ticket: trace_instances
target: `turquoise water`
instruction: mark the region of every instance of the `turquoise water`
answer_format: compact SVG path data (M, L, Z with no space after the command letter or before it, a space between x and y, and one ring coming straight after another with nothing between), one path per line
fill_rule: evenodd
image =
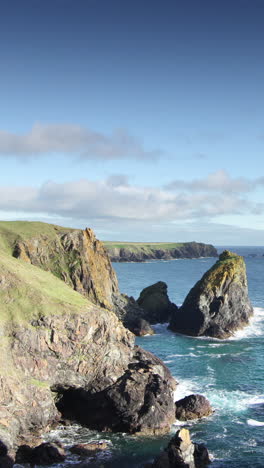
M136 339L139 345L161 357L179 383L175 398L178 399L191 393L198 392L206 396L210 401L215 410L213 416L184 426L190 428L192 439L197 442L205 442L213 458L212 468L264 468L264 350L263 346L264 328L264 248L232 248L232 250L244 255L246 260L250 297L256 313L249 327L239 332L231 339L222 341L214 339L188 337L175 334L167 330L165 325L156 325L156 335ZM67 462L56 467L77 467L94 466L134 468L141 467L159 453L170 438L171 434L162 437L148 438L128 436L124 434L111 435L97 433L75 426L70 428L61 428L48 436L52 438L60 438L64 443L85 442L94 439L108 440L110 444L108 451L95 460L88 460L81 464L77 457L70 457ZM114 264L119 279L120 289L124 292L137 298L142 288L162 279L168 284L170 297L173 302L181 304L189 290L201 276L216 260L211 258L190 260L183 259L164 262ZM172 433L180 427L173 426Z

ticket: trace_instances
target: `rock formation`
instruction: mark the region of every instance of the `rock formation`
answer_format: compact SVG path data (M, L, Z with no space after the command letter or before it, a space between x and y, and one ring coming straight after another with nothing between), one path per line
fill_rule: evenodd
M99 402L103 393L108 400L114 419L110 425L106 412L104 426L112 430L122 426L122 430L150 432L163 431L172 422L173 392L173 381L168 370L157 358L134 347L134 336L122 324L112 311L94 304L87 298L75 291L56 276L33 265L28 261L22 261L12 257L12 249L4 249L0 238L0 300L1 306L0 321L1 325L0 342L0 438L7 446L12 447L22 435L24 444L32 431L47 429L49 425L59 420L60 414L55 404L57 398L60 402L69 391L82 393ZM103 281L104 275L102 270L101 292L113 289L109 280L110 288L104 288ZM94 417L85 421L87 425L95 426ZM102 266L98 265L98 292L100 288L99 276ZM126 387L126 392L121 396L117 393ZM118 406L122 400L122 413L118 412ZM77 416L72 407L72 416L75 420ZM85 239L88 235L87 232L80 235ZM90 270L96 272L96 263ZM133 398L138 400L137 405L132 403ZM82 410L86 413L85 403ZM109 279L109 270L105 275ZM99 297L97 292L93 297Z
M189 258L212 257L217 257L217 250L212 245L194 242L180 243L123 243L105 242L104 244L112 262L142 262L150 260L168 260L176 258Z
M96 394L84 388L78 390L71 388L62 392L58 407L65 418L75 420L94 429L102 431L112 431L133 433L156 434L168 432L172 423L175 419L175 406L172 400L172 393L176 386L176 383L160 359L136 346L135 352L126 372L112 385Z
M173 314L170 323L169 328L177 332L195 336L200 336L204 335L219 338L226 338L230 336L237 330L243 327L249 323L249 317L253 314L253 309L248 296L248 290L245 264L242 257L234 253L225 250L219 257L219 259L213 267L205 273L201 280L191 289L179 311Z
M177 312L177 306L170 301L168 297L167 290L167 286L165 282L160 281L148 287L147 287L142 290L138 299L137 298L137 303L144 311L144 319L148 321L151 324L168 322L172 314Z
M183 428L183 429L177 431L176 435L172 438L164 452L159 456L157 458L151 466L153 468L205 468L210 462L208 451L203 444L198 444L191 442L189 430Z
M208 416L212 414L213 412L212 408L208 400L204 396L197 394L193 394L188 396L187 396L180 400L175 403L176 409L176 419L183 421L196 419Z

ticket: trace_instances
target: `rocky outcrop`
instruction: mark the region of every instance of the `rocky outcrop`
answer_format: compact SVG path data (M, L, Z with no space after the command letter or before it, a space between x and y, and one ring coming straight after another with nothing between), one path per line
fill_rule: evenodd
M174 243L123 243L105 242L104 244L112 262L142 262L150 260L166 260L182 258L218 257L217 250L212 245L194 242L190 242L178 244Z
M253 312L253 309L248 296L248 290L245 264L243 258L236 254L225 250L219 257L219 259L216 263L189 292L182 306L172 317L170 323L169 328L177 332L195 336L200 336L204 335L219 338L226 338L230 336L237 330L243 327L249 323L249 319Z
M183 421L197 419L211 415L213 411L209 401L203 396L198 394L193 394L179 400L175 403L176 409L176 419Z
M103 393L111 403L111 410L115 417L110 425L106 413L104 427L112 430L145 431L165 430L172 418L173 397L171 375L160 360L154 357L146 357L143 351L134 348L134 336L125 328L112 311L97 306L50 273L0 252L0 300L1 304L0 363L0 439L10 448L23 436L23 444L32 432L45 429L60 419L60 413L56 405L56 400L68 391L86 393L94 402L100 401ZM88 426L94 426L94 417L85 421ZM139 399L134 405L127 397L132 398ZM122 413L118 408L122 401Z
M177 431L175 436L172 438L164 452L157 458L151 466L154 468L205 468L210 462L209 454L207 448L202 444L197 444L192 442L190 438L190 434L188 430L183 428L183 429Z
M96 394L83 388L78 390L72 388L61 392L61 399L58 406L64 417L75 420L94 429L105 431L109 430L120 432L151 434L158 434L168 432L172 423L175 419L175 408L172 397L176 384L169 371L159 358L135 346L135 352L126 372L112 385Z
M150 335L156 334L154 330L146 320L142 319L137 319L133 324L132 322L129 329L137 336L141 336Z
M142 290L138 299L137 298L137 303L144 311L144 319L151 323L151 324L168 322L172 314L178 310L177 306L170 301L167 292L167 284L161 281L160 281L148 287L147 287Z
M80 293L96 304L108 308L113 308L112 297L113 293L119 294L117 278L103 244L96 238L92 230L88 228L84 230L68 230L50 225L50 232L43 234L40 232L29 238L21 239L21 236L16 240L13 249L13 255L16 257L52 273Z

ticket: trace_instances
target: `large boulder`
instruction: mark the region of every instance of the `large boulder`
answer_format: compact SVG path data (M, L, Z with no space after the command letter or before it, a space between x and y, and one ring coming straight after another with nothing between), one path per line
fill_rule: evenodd
M200 336L204 335L219 338L226 338L230 336L237 330L243 327L249 323L249 318L253 313L253 309L248 296L248 290L245 263L243 258L236 254L226 250L219 257L219 259L213 267L205 273L201 280L196 283L187 296L183 304L178 311L173 314L169 326L171 330L193 336Z
M210 463L209 454L207 448L202 444L198 444L191 442L189 430L183 428L183 429L177 431L175 436L172 438L164 452L159 456L157 458L151 466L154 468L204 468Z
M167 283L160 281L147 287L142 290L138 299L137 298L137 303L144 311L144 319L151 323L151 324L168 322L172 314L177 312L177 306L170 301L167 292Z
M162 361L151 353L135 346L135 352L127 371L111 386L100 392L92 393L83 389L70 389L63 392L58 407L64 417L77 421L93 429L104 431L108 430L118 432L157 434L168 432L171 425L175 420L175 405L173 401L173 392L177 384Z
M137 336L153 335L155 332L154 330L146 320L140 318L140 319L135 320L135 322L131 324L129 329Z
M176 419L183 421L196 419L208 416L213 413L213 411L209 401L203 396L198 394L192 394L180 400L176 401L175 405L176 407Z

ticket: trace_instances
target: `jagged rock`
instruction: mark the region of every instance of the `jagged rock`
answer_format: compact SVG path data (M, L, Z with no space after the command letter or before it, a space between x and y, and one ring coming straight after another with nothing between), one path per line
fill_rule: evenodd
M139 319L137 320L129 326L130 331L132 331L136 336L140 336L151 335L155 334L155 332L154 330L146 320L142 319Z
M172 438L164 452L156 459L152 465L153 468L203 468L207 466L210 462L208 451L203 444L197 444L192 442L190 438L190 434L188 430L183 428L183 429L177 431L176 435Z
M208 416L213 413L210 403L204 396L197 394L187 396L180 400L175 403L176 407L176 419L183 421L196 419Z
M248 290L245 264L242 257L234 253L225 250L219 257L219 259L215 264L190 291L178 312L174 313L171 319L169 327L174 331L194 336L200 336L204 335L219 338L226 338L232 335L236 330L241 328L249 323L249 318L253 313L253 309L248 296Z
M99 451L105 450L109 448L109 444L108 442L100 441L94 441L96 442L91 442L84 444L77 444L73 446L69 449L71 453L83 456L90 456Z
M50 465L56 463L62 462L66 459L66 454L64 449L61 443L57 441L52 443L50 442L43 443L37 447L32 450L30 459L30 463L40 465Z
M95 303L103 307L112 308L112 293L119 294L117 278L102 242L96 239L92 229L88 228L84 230L76 230L61 228L56 226L49 225L49 230L48 234L42 234L40 229L39 234L31 238L22 240L18 238L13 249L14 256L50 272L64 281L74 289Z
M54 403L54 392L60 395L69 391L89 396L90 401L99 401L98 405L93 407L93 417L88 416L85 423L92 426L132 432L155 432L169 430L170 424L175 418L172 390L172 377L160 360L149 353L134 348L134 336L124 327L113 312L95 306L52 275L24 262L0 255L1 266L0 283L0 290L2 310L0 343L1 347L0 362L0 418L1 422L0 435L4 442L11 446L16 442L20 434L26 434L32 428L45 429L52 423L59 419L60 415ZM84 406L80 411L86 414ZM74 405L71 409L74 415L75 410Z
M114 311L117 316L122 322L125 326L127 328L133 331L134 326L135 322L143 318L145 313L143 309L140 307L132 296L130 297L124 294L113 294L113 305Z
M175 407L173 401L173 394L176 384L169 371L160 359L136 346L134 356L125 374L118 379L116 383L101 392L92 394L84 389L76 390L70 389L62 392L62 397L58 406L63 415L70 419L76 420L90 428L102 431L109 430L119 432L154 434L167 432L175 418Z
M111 242L106 242L104 244L112 262L144 262L150 260L169 260L175 258L189 258L212 257L217 257L217 250L212 245L194 242L180 243L182 244L168 243L164 244L160 243L127 243L123 244Z
M142 290L138 299L137 300L137 304L145 311L144 315L144 319L152 324L169 322L170 316L178 310L177 306L170 301L168 297L167 290L167 283L160 281L147 287Z

